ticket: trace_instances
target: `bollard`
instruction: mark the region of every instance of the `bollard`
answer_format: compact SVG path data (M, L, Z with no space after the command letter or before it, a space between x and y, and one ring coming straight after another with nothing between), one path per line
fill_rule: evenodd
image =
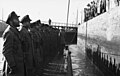
M118 64L117 73L117 75L115 76L120 76L120 64Z
M112 74L113 65L112 64L112 58L110 57L109 69Z
M116 61L114 57L114 66L116 63Z
M102 52L102 54L101 65L102 67L104 64L104 57Z
M97 67L99 63L98 58L98 52L96 50L95 56L96 56L95 60L96 62Z
M102 68L102 51L100 54L100 66L99 64L101 70Z
M103 61L103 52L101 58L102 56L102 63Z
M103 64L105 65L105 53L103 56ZM107 66L105 66L105 67L106 67Z
M108 58L108 54L107 57L107 63L106 62L107 69L109 65L108 64L109 63Z
M101 62L101 52L98 52L98 59L99 63L98 64L98 68L100 68Z
M93 62L95 65L95 52L93 52Z
M116 66L116 61L114 57L114 59L113 70L114 75L116 76L117 67Z

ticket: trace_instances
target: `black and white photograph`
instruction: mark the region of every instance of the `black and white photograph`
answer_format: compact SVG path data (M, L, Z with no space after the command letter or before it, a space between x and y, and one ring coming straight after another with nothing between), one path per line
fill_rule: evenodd
M120 76L120 0L0 0L0 76Z

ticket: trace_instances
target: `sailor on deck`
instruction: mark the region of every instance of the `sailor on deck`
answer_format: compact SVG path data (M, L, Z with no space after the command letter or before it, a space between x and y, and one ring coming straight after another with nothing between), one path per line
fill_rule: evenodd
M6 60L7 64L4 68L4 74L3 76L25 76L24 65L23 58L24 60L23 55L23 51L21 45L22 47L21 41L21 37L19 31L18 32L17 27L19 27L19 16L17 16L17 15L14 11L10 13L8 18L6 22L8 24L9 24L7 28L3 34L3 38L4 42L3 46L3 50L2 52ZM5 74L6 71L6 75Z
M34 61L33 50L34 52L33 46L32 35L31 37L30 30L30 24L31 18L30 20L29 15L27 15L23 17L21 21L22 25L22 29L20 31L21 36L22 46L24 54L24 57L25 61L24 59L26 71L25 69L26 72L26 75L29 76L35 76L34 73L35 75Z
M43 43L42 38L39 32L39 27L38 29L39 25L37 20L36 22L31 23L31 28L30 32L33 38L33 45L34 49L33 53L35 64L35 70L36 70L35 74L38 76L42 76L42 72L43 60L43 52L42 45Z

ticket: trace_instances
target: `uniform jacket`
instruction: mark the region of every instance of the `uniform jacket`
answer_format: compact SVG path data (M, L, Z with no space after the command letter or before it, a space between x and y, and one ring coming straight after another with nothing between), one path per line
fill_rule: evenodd
M34 52L33 53L35 61L39 62L38 63L42 61L42 53L43 55L42 51L43 53L42 45L43 43L42 38L38 30L34 28L32 28L30 32L32 36L33 44L34 48Z
M34 49L33 54L35 63L35 67L36 73L38 76L41 76L42 72L41 74L41 70L43 65L43 55L42 42L42 38L39 32L40 31L35 28L32 28L30 32L32 37Z
M22 46L24 54L25 65L27 74L27 76L33 76L34 72L34 65L33 52L34 48L33 50L33 44L31 36L29 31L24 27L22 27L22 29L20 31L21 38L22 44L24 46Z
M23 58L24 60L23 55L23 51L21 45L20 35L17 29L13 27L10 26L9 25L3 34L3 38L4 42L3 47L3 51L2 52L7 62L7 67L6 65L7 69L8 69L12 67L15 67L16 69L14 74L10 71L7 76L24 76L24 64L23 60L24 62Z

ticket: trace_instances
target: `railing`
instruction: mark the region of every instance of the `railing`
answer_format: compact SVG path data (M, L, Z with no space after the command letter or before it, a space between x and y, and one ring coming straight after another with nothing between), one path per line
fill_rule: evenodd
M51 26L66 26L67 24L67 23L55 22L51 22ZM78 26L75 24L70 24L70 23L67 25L72 27L73 26ZM40 21L43 23L48 24L48 22L46 21Z
M113 57L109 57L108 59L108 54L102 52L100 51L102 50L98 49L95 51L94 51L90 48L86 48L86 54L89 59L103 72L105 76L120 76L120 65L117 65L116 62L115 57L113 61L112 58ZM118 56L118 55L117 54L117 56ZM106 59L106 57L107 57L107 58Z

